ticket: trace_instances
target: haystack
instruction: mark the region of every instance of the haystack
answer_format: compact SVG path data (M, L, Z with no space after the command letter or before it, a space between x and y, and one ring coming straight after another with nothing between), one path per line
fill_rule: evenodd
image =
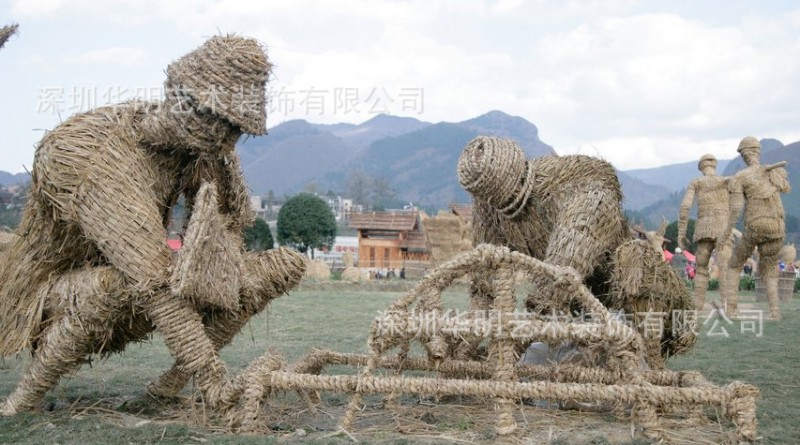
M424 230L426 241L430 247L432 264L435 265L443 264L459 254L468 251L472 248L472 236L471 231L462 218L452 212L440 211L436 216L432 217L425 215L422 216L422 223Z
M728 308L731 315L735 316L737 312L737 287L734 282L744 264L757 247L759 258L758 268L765 285L772 318L778 320L781 316L779 307L777 269L778 257L783 244L785 233L784 211L780 195L791 190L784 162L766 166L760 165L760 142L755 137L749 136L742 139L737 150L748 166L738 172L730 181L729 186L730 200L727 233L729 234L744 209L744 228L742 240L735 246L729 265L728 275L728 284L722 288L723 299L728 302Z
M306 263L306 273L305 277L312 280L317 281L328 281L330 278L331 271L329 266L323 260L319 259L313 259L307 258Z

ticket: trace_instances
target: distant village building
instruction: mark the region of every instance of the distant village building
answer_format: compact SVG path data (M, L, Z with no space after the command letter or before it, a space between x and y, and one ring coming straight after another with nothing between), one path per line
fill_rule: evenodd
M416 211L396 211L392 212L362 212L350 214L349 227L358 231L358 267L386 270L406 268L407 269L423 270L430 267L430 250L426 242L420 220L420 214Z
M261 195L251 195L250 198L251 208L255 213L257 217L267 220L267 209L265 205L266 204Z
M353 200L348 198L344 198L341 196L330 197L330 196L321 197L326 200L326 201L331 210L334 215L337 222L347 221L348 215L354 212L358 212L362 211L362 206L354 204Z
M351 258L357 263L358 255L359 240L357 236L336 236L334 243L329 250L325 249L317 251L315 255L315 258L324 260L330 268L344 268L344 263L343 259L344 255L349 253Z

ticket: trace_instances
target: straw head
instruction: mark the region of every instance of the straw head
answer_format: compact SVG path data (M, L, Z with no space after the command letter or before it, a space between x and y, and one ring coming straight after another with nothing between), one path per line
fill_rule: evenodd
M761 145L758 139L752 136L747 136L740 141L737 151L741 154L748 151L755 151L759 153L761 149Z
M532 171L523 151L512 141L495 137L479 136L467 144L460 157L457 169L459 180L463 187L474 196L488 202L506 216L516 215L525 202L532 186Z
M716 168L717 164L717 160L714 155L710 154L704 154L700 159L698 163L698 170L703 170L706 166L710 166Z
M208 112L225 119L238 127L245 133L256 135L266 134L266 83L270 74L271 66L262 47L256 40L237 36L215 36L193 51L170 64L167 68L167 79L164 86L169 93L188 101L199 111Z

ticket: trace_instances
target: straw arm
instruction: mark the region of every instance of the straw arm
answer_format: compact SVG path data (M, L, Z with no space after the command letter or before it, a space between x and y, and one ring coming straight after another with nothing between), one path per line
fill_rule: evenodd
M684 246L684 241L688 223L689 212L694 203L696 192L696 180L692 180L689 184L686 192L680 205L678 228L678 244L682 249Z
M732 179L729 189L729 220L725 231L721 239L725 240L730 238L732 231L742 212L745 202L744 194L738 181Z

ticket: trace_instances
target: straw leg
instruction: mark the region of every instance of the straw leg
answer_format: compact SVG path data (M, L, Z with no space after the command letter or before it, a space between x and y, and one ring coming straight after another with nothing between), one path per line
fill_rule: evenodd
M729 239L727 240L719 240L716 245L718 273L718 280L721 299L721 307L726 308L727 298L726 289L731 279L729 276L729 263L731 258L733 247L733 241ZM738 279L736 279L736 285L738 288Z
M89 354L92 336L90 332L85 331L75 315L63 318L48 328L40 341L31 363L25 372L22 379L15 390L8 398L0 411L1 415L12 415L18 412L32 410L41 400L47 391L57 386L61 376L76 371Z
M771 317L775 320L781 320L781 314L779 306L778 285L778 257L783 241L782 239L775 239L759 244L759 253L760 257L759 264L759 273L765 284L770 310Z
M711 253L714 247L715 241L701 240L698 244L698 248L696 254L696 258L697 268L694 282L696 309L700 311L704 310L706 293L708 288L709 276L709 264Z
M63 375L76 371L92 352L95 340L108 333L111 328L109 323L127 302L119 293L122 280L121 275L110 267L100 267L66 275L45 286L42 292L54 293L61 298L66 291L75 299L63 316L46 328L33 353L32 361L14 392L10 395L0 410L1 415L12 415L18 412L34 409L48 391L56 386Z
M736 317L738 314L738 280L742 267L753 251L757 244L753 240L746 232L741 241L735 246L730 259L726 278L727 282L723 294L723 298L726 302L725 312L730 317Z

